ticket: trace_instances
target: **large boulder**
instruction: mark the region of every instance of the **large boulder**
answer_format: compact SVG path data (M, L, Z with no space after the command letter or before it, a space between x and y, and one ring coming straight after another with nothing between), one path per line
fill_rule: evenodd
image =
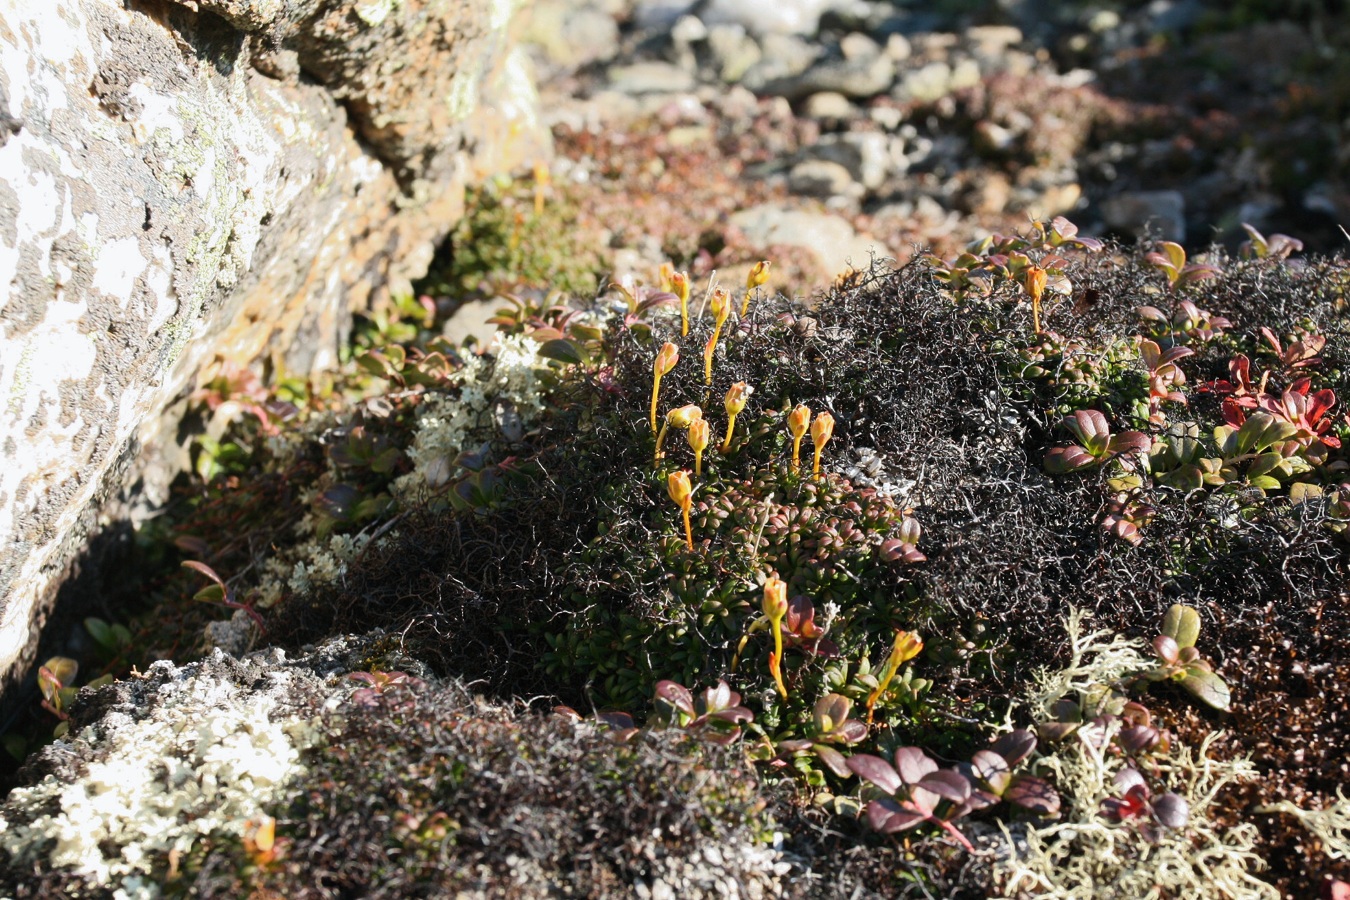
M219 367L264 363L298 374L334 363L349 312L423 275L435 247L460 216L466 183L547 153L530 80L507 35L514 0L43 0L0 0L0 691L27 669L56 588L130 480L153 501L171 476L174 417L164 410Z

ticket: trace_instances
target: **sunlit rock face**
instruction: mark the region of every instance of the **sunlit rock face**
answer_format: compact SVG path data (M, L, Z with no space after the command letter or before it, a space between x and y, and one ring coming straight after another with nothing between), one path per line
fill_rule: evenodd
M174 400L222 367L270 362L296 374L333 364L349 312L423 274L436 244L460 216L464 185L490 172L529 161L547 151L530 81L507 36L513 0L135 0L126 4L109 0L0 0L0 689L22 676L60 580L126 485L136 481L152 503L176 468Z

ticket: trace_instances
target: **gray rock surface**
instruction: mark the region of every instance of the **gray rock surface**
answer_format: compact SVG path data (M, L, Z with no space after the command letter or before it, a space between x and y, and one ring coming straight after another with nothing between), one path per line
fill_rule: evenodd
M846 0L708 0L701 15L708 25L737 24L758 35L778 34L815 35L821 15L829 10L850 5Z
M891 161L890 142L886 135L878 132L851 132L838 135L827 135L808 150L813 157L837 163L845 167L852 178L868 189L874 189L880 186L888 175Z
M1164 240L1184 242L1186 234L1184 197L1178 190L1127 192L1108 198L1101 203L1101 211L1105 224L1112 230L1138 236L1152 233Z
M170 453L176 421L159 416L168 403L221 366L268 360L297 374L334 363L348 312L422 275L436 245L461 213L464 184L496 168L546 151L535 122L533 90L506 36L511 6L486 0L371 0L357 5L331 0L200 0L123 5L96 0L0 1L0 110L9 126L0 132L0 660L0 690L12 683L29 664L55 588L123 485L141 478L144 497L155 502L180 460Z
M731 223L742 230L751 241L762 246L778 245L801 248L811 253L825 271L840 272L850 265L860 269L868 264L878 245L859 236L847 220L832 214L814 213L773 204L762 204L733 214Z
M846 167L838 163L822 159L809 159L795 164L788 175L788 188L794 193L823 198L838 196L853 198L860 197L865 189L855 181Z

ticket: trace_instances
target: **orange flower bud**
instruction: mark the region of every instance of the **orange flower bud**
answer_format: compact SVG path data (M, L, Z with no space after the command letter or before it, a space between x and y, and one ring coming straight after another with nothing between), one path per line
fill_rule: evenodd
M824 446L832 437L834 426L834 419L828 411L819 413L810 428L813 443L818 450Z
M794 468L800 464L800 444L809 427L811 416L811 411L806 405L800 404L788 415L788 426L793 438L793 450L792 461Z
M686 508L691 502L692 488L688 472L684 470L678 470L669 474L668 479L668 493L673 502L682 508Z
M813 476L819 478L820 464L822 449L832 436L834 427L834 419L828 411L823 411L817 416L810 429L814 447Z
M688 274L684 272L675 272L671 279L672 292L676 294L680 302L682 328L681 332L682 336L687 336L689 329L688 303L690 294L690 283Z
M877 678L877 685L869 695L866 701L866 707L868 711L867 722L871 725L875 705L891 684L901 665L917 656L923 649L923 639L916 633L897 630L892 648Z
M710 438L710 426L706 420L701 418L692 422L689 426L687 436L692 449L697 453L701 453L708 445Z
M774 639L775 648L769 659L769 669L780 695L785 699L789 696L781 674L781 665L783 658L783 647L781 623L788 610L785 582L773 575L765 583L763 592L762 609L769 621L769 625Z
M657 354L654 363L654 370L658 376L664 376L673 370L679 359L679 347L671 342L666 342Z
M740 314L743 319L747 314L753 290L767 282L769 275L768 271L770 264L766 259L757 263L748 273L746 281L746 288L743 299Z
M1041 298L1048 282L1048 273L1043 269L1034 265L1029 265L1025 271L1025 288L1031 299L1033 318L1033 329L1036 334L1040 334L1041 330L1040 321L1040 310Z
M811 410L804 404L799 404L790 414L788 418L788 427L795 440L800 440L807 432L811 418Z
M769 268L771 264L769 260L762 260L755 264L747 276L746 285L747 289L752 289L761 286L766 283L769 277Z
M702 411L698 406L690 404L685 406L672 409L666 414L665 419L656 437L655 447L654 464L659 462L662 457L662 448L665 436L670 427L686 428L693 422L702 419Z
M744 409L750 396L753 392L753 388L745 382L737 382L730 387L724 399L724 407L728 415L728 420L724 439L718 450L725 454L730 451L736 418Z
M690 424L687 434L689 443L695 454L695 475L701 475L701 463L702 455L710 441L710 426L705 419L700 418Z
M689 550L694 550L690 513L692 502L692 488L688 472L683 469L669 474L667 483L668 493L671 498L681 509L687 545Z
M754 389L747 382L736 382L729 389L724 400L724 407L729 417L738 416L744 409Z
M1046 287L1048 279L1048 273L1043 269L1032 264L1025 270L1026 290L1034 301L1039 301Z
M650 409L650 425L654 433L657 431L657 412L659 392L661 378L672 370L679 360L679 348L671 342L666 342L656 355L653 366L654 375L652 395Z
M705 346L704 356L705 366L705 384L712 385L712 366L717 343L722 328L730 314L731 304L730 295L724 290L719 288L714 291L711 301L711 307L714 317L714 327Z
M689 404L684 406L671 409L666 415L666 421L671 427L688 428L693 422L701 420L703 416L701 408L693 404Z
M725 322L730 313L731 307L731 302L729 293L721 288L717 288L713 293L710 303L710 307L715 321L719 326Z

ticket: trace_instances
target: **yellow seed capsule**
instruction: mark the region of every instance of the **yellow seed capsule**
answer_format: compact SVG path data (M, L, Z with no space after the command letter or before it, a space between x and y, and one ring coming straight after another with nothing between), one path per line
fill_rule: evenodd
M714 355L721 330L730 314L731 304L730 295L724 290L719 288L713 292L711 300L711 308L714 318L714 327L705 347L704 355L705 367L705 384L712 385L712 371Z
M794 468L800 464L800 444L809 427L811 416L811 410L805 404L800 404L788 415L788 426L793 438L793 455L792 460Z
M661 450L666 433L670 427L687 428L692 422L702 419L702 410L696 405L690 404L685 406L672 409L668 412L656 438L654 464L659 462L662 456Z
M1040 322L1040 302L1048 280L1048 273L1043 269L1032 264L1025 271L1025 284L1027 292L1031 298L1033 317L1033 328L1038 335L1041 331Z
M866 707L868 711L867 723L871 724L876 703L889 687L901 665L917 656L923 649L923 640L917 633L897 630L892 648L877 678L877 685L869 695L866 701Z
M740 315L743 319L747 315L749 305L754 289L766 283L768 279L770 262L766 259L755 264L747 275L746 284Z
M688 550L692 551L694 547L690 513L692 502L692 488L689 478L689 473L683 469L669 474L667 483L668 493L671 498L681 509Z
M771 619L780 619L787 614L788 606L786 591L787 587L785 581L775 576L766 579L763 589L762 612Z
M813 476L819 478L820 464L822 449L832 436L834 427L834 419L828 411L823 411L817 416L810 429L814 447Z
M724 400L724 407L728 415L733 417L740 414L744 409L754 389L747 382L736 382L729 389Z
M781 623L788 610L785 582L775 576L770 578L765 582L762 603L762 610L769 621L769 625L774 639L775 649L769 658L769 668L780 696L786 699L788 695L781 673L781 665L783 657L783 647Z
M657 411L659 391L661 378L672 370L679 360L679 348L671 342L666 342L658 352L654 360L653 369L653 387L650 412L650 424L653 432L657 432Z
M660 287L662 291L668 292L672 292L674 270L673 263L666 261L661 264L659 271Z
M688 336L689 326L688 303L690 295L690 283L688 274L684 272L675 272L671 278L672 292L676 294L680 302L682 328L681 332L682 336Z
M701 420L703 416L701 408L693 403L670 410L666 416L667 422L671 427L686 428L695 421Z
M689 443L695 454L695 475L700 477L702 456L710 441L710 426L705 419L700 418L691 423L688 429L687 435Z
M692 488L688 472L684 470L679 470L668 474L668 493L673 502L682 508L691 503Z
M746 285L750 289L761 286L766 283L769 277L769 268L771 264L769 260L762 260L755 264L748 275Z
M745 382L736 382L729 389L724 400L724 407L728 416L728 420L725 438L719 448L721 452L725 453L729 451L736 418L744 409L750 396L753 392L753 388Z

